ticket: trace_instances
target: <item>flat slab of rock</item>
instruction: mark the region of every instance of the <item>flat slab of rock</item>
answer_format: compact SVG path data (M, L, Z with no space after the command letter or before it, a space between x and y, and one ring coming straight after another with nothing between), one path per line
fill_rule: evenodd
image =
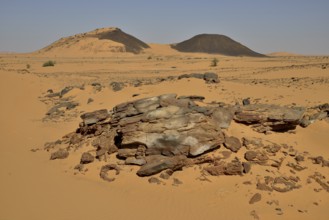
M69 156L69 152L65 149L61 149L57 150L58 151L52 153L50 159L51 160L60 159L64 159L68 157Z
M284 131L291 130L295 129L297 125L299 125L302 119L305 109L296 107L287 107L274 105L262 104L252 104L248 105L242 106L235 112L234 120L237 122L252 125L253 129L259 132L274 131Z
M235 153L239 151L239 150L242 146L242 145L239 139L235 137L226 137L225 139L224 146L228 149Z
M181 155L182 156L168 157L163 157L162 159L151 162L144 165L137 171L137 175L142 176L148 176L153 175L159 173L164 170L169 169L173 170L174 171L180 169L185 166L187 162L187 158L186 157Z
M224 141L224 137L220 127L219 128L214 119L208 115L200 113L199 109L193 108L196 106L192 100L188 98L181 99L177 99L175 94L166 94L160 96L142 99L127 103L120 104L114 108L113 115L114 120L111 123L113 127L116 127L119 132L122 148L136 148L140 145L146 146L148 152L156 152L160 154L168 156L181 155L187 155L196 156L204 153L208 151L219 147Z
M85 125L90 125L95 124L100 121L102 121L108 118L109 117L108 110L106 109L101 109L96 111L85 113L80 116L83 121Z

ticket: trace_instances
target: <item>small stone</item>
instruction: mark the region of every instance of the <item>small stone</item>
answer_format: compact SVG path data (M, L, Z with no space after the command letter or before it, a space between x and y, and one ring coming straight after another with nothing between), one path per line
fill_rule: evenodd
M129 157L125 160L125 164L128 165L136 165L141 166L145 164L146 163L145 159L141 158L138 159L134 157Z
M69 152L65 149L59 149L59 150L51 154L50 160L60 159L64 159L68 157L69 156Z
M171 185L177 186L183 183L183 182L176 178L173 179L173 184Z
M87 104L88 104L92 103L94 100L95 99L89 98L88 97Z
M161 184L161 182L158 178L154 177L152 177L148 179L149 184L150 183L157 184Z
M250 98L245 98L247 99L243 99L242 102L244 106L246 105L250 105Z
M120 82L112 82L111 81L110 86L112 89L112 90L116 92L122 90L124 87L124 83Z
M249 204L253 204L260 201L261 199L262 198L260 193L255 193L257 194L254 194L251 198L249 202Z
M165 179L169 179L173 173L173 171L169 169L164 171L160 174L160 178Z
M283 215L283 212L281 208L275 208L276 212L277 210L277 215Z
M227 149L231 150L231 151L236 153L242 146L240 140L238 138L231 136L233 137L226 137L225 140L224 145Z
M295 158L296 161L299 162L304 161L304 156L300 155L297 155Z
M88 152L84 152L81 157L80 162L81 164L85 164L92 163L94 160L94 156Z
M248 161L254 161L252 160L256 159L257 155L257 152L253 151L247 151L245 154L245 159Z
M245 173L249 173L251 169L251 164L248 162L243 162L242 164L243 168L243 172Z
M81 172L83 171L84 167L84 165L82 164L78 164L73 168Z

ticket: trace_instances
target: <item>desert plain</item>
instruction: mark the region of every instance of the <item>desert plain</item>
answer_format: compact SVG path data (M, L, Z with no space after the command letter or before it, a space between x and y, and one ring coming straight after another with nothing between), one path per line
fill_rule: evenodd
M153 44L139 53L120 51L120 43L102 41L98 39L74 39L78 42L69 48L61 44L56 44L54 49L22 54L14 53L0 53L0 101L1 105L0 146L0 220L27 219L99 219L298 219L328 219L329 215L329 107L323 104L329 103L329 56L307 56L285 53L274 53L263 57L229 56L214 54L180 52L167 45ZM141 177L136 174L140 166L126 165L116 157L116 153L107 155L107 159L95 158L94 162L78 167L83 152L88 151L93 157L96 153L92 146L80 146L68 149L70 155L64 159L49 160L55 150L50 147L64 136L76 131L82 121L80 115L102 109L111 110L119 104L172 93L180 97L196 97L196 105L201 107L221 103L235 107L261 104L278 106L299 107L316 111L322 106L322 117L311 121L305 126L298 125L286 131L273 131L257 132L251 125L232 120L228 128L221 129L225 137L236 137L243 145L236 153L222 144L201 156L211 158L209 162L185 166L166 177L158 173L150 177ZM250 163L251 168L236 175L227 174L212 175L210 167L217 164L217 159L229 162L235 158ZM269 153L264 156L275 162L280 161L279 166L268 162L246 161L246 153L251 150L247 140L261 142L255 150ZM108 175L116 179L110 182L100 178L101 167L109 163L116 164L120 169L119 176L109 170ZM192 77L178 77L185 74L214 72L219 77L215 83L208 83L203 79ZM266 181L275 181L277 177L294 184L288 190L268 187ZM64 102L77 103L72 107L62 106L49 111ZM42 67L48 60L55 61L55 66ZM267 152L268 146L280 146L275 152ZM116 50L104 51L98 49L110 46ZM213 58L218 59L218 65L212 65ZM58 93L64 92L59 95L48 95Z

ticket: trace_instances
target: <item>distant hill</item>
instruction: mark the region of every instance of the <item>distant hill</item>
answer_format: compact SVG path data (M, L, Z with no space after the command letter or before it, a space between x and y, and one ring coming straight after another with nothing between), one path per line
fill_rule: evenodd
M212 54L219 54L231 56L243 56L260 57L264 57L265 55L256 52L224 35L212 34L201 34L193 37L187 40L176 44L172 44L171 47L181 52L196 52Z
M93 31L75 35L63 38L42 49L37 52L42 53L58 53L71 54L69 53L77 54L81 53L83 54L110 52L110 53L117 52L128 52L132 53L137 54L143 51L144 49L149 48L149 45L140 40L135 37L124 32L118 28L101 28Z

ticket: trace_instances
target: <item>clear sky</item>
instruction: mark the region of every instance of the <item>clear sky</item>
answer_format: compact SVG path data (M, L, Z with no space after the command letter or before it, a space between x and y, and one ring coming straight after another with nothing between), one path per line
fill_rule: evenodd
M206 33L224 34L260 53L268 53L278 51L286 51L304 54L324 54L329 55L329 0L174 0L68 0L0 0L0 51L29 52L39 49L53 42L62 37L90 31L102 27L118 27L127 33L131 34L147 43L176 43L187 39L197 34Z

